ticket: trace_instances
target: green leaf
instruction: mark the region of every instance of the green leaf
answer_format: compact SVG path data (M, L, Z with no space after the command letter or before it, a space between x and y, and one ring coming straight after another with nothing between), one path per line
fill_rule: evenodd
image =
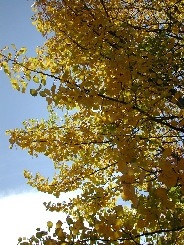
M8 65L9 64L5 61L4 60L1 64L1 66L4 70L5 73L10 76L10 73L11 75Z
M56 228L61 228L62 224L62 223L59 219L56 224Z
M8 63L4 61L1 63L2 68L3 67L4 68L8 66Z
M30 89L30 94L33 96L37 96L38 93L36 89Z
M36 232L36 238L39 238L37 239L44 237L42 236L46 236L48 233L45 231L38 231L40 232Z
M48 220L47 225L49 232L50 230L53 226L53 224L50 220L49 222Z
M28 85L27 82L26 82L23 80L19 81L21 82L22 93L25 93L27 85Z
M19 91L20 89L20 87L17 80L13 78L13 79L10 80L10 81L12 85L13 89L15 89Z
M39 93L41 97L46 97L47 95L45 91L40 91Z
M16 44L11 44L12 47L14 47L12 48L16 50L17 49L15 45Z
M20 236L18 239L18 242L21 242L22 240L22 238Z
M31 80L31 76L30 73L32 72L28 71L25 71L25 73L26 79L30 81Z
M18 52L20 54L24 54L27 50L27 48L26 47L22 47Z
M49 229L53 227L53 223L50 221L48 221L47 224L47 226Z
M9 68L4 68L4 72L9 76L10 76L10 72Z
M68 216L66 219L68 225L69 225L73 224L73 220Z
M47 79L43 78L42 77L41 82L45 87L46 84L46 80Z
M35 83L39 83L39 79L36 75L35 77L34 75L33 80Z

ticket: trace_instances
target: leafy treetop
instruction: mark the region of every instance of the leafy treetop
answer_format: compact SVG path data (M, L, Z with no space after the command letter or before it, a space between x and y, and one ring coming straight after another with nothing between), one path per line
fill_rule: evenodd
M11 145L15 144L28 151L32 156L42 153L52 159L57 172L50 181L39 173L34 176L27 170L24 174L30 185L43 192L49 193L59 197L61 193L80 189L82 194L72 199L69 203L45 204L47 210L67 212L68 216L66 222L69 229L66 233L60 221L56 224L53 237L50 233L53 224L48 221L48 231L39 231L28 241L19 240L21 244L35 244L40 241L46 245L65 244L144 244L144 239L151 244L182 244L184 223L184 163L183 140L184 136L183 61L183 1L171 0L154 1L136 0L74 0L35 0L33 23L46 40L43 46L36 49L37 56L28 58L25 54L26 48L17 49L14 45L12 51L9 47L2 50L0 55L1 65L11 81L13 88L25 92L28 84L35 83L29 92L34 96L41 96L46 99L50 108L50 119L39 121L31 119L23 124L23 128L8 131ZM54 111L56 109L67 110L63 120L59 120ZM128 207L121 201L129 201Z

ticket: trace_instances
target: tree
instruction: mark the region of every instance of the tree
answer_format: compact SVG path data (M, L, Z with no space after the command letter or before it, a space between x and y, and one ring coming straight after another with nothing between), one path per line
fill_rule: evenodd
M151 0L61 0L35 0L33 23L46 40L43 46L36 49L37 57L26 57L26 48L6 48L1 51L1 66L10 78L13 87L25 93L27 85L32 81L36 84L30 90L31 96L41 96L47 100L50 112L50 120L31 120L23 123L23 128L8 131L11 146L16 145L27 150L30 155L44 154L53 161L57 173L51 181L39 174L33 177L29 171L25 171L25 176L32 187L59 197L61 193L80 189L82 194L66 203L45 203L46 208L51 211L57 210L68 214L67 222L68 230L64 230L62 222L58 221L52 234L52 222L48 222L48 231L37 230L37 234L26 241L19 240L20 244L36 244L40 242L47 245L64 244L178 244L183 244L184 236L184 156L183 145L184 141L183 64L183 0ZM61 121L55 113L56 108L67 112Z

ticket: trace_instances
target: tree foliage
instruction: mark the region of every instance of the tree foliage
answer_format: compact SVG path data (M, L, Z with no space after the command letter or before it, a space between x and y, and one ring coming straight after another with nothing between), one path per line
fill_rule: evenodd
M1 66L10 78L13 88L25 92L29 83L31 96L42 96L48 103L50 110L50 120L30 120L23 123L23 128L8 131L11 146L16 145L27 150L30 155L44 154L52 160L57 171L51 180L39 174L33 175L27 170L24 174L30 185L40 191L49 193L59 197L62 193L81 189L82 194L74 198L68 203L45 203L46 208L51 211L64 212L68 214L66 231L61 220L54 225L48 221L48 231L39 231L27 241L19 240L20 244L44 244L48 245L63 244L123 244L127 245L138 244L183 244L184 236L184 153L183 149L184 145L183 50L183 12L184 2L179 0L35 0L33 23L46 40L42 47L37 47L35 57L26 57L26 47L18 50L15 46L1 50ZM66 112L61 121L55 113L55 108Z

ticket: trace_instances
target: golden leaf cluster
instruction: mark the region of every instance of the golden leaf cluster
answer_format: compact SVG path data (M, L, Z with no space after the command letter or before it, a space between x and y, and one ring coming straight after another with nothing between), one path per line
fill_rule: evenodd
M32 96L40 96L48 102L50 116L48 120L39 121L32 119L24 122L22 129L8 130L11 146L16 145L27 150L30 155L44 154L53 161L56 173L51 180L37 173L35 177L27 170L24 174L30 185L43 192L49 193L59 197L64 192L80 190L82 194L65 203L49 203L45 205L48 210L68 213L66 222L67 232L59 220L52 235L49 235L54 226L48 222L48 232L40 232L26 241L20 240L20 244L33 244L40 241L44 244L54 245L59 244L147 244L183 244L184 236L184 203L183 199L184 191L184 129L183 45L183 1L169 0L156 1L134 0L61 0L35 0L33 23L46 40L43 46L36 49L36 57L25 57L26 49L6 48L0 52L1 66L10 78L13 88L26 92L27 85L35 84L30 91ZM56 114L55 110L63 111L62 121ZM52 78L53 84L49 83Z

